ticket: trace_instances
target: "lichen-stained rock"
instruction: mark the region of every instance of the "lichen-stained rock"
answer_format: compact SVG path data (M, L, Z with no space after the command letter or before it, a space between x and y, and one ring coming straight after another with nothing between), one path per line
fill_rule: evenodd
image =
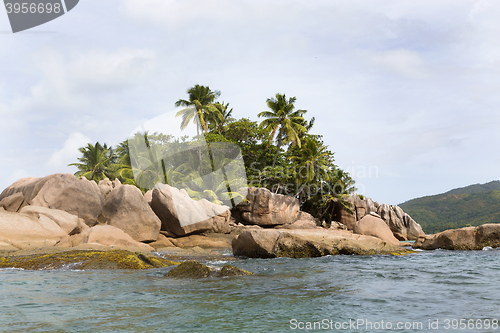
M357 234L371 236L376 237L389 243L395 245L399 245L399 241L393 234L391 230L387 224L380 218L370 215L366 215L354 225L353 232Z
M299 200L293 197L273 193L265 188L261 188L249 187L247 193L246 200L237 206L242 213L243 220L248 224L253 224L261 226L272 226L290 224L294 223L297 219L300 211Z
M371 236L359 235L351 233L347 231L322 229L287 230L283 229L263 229L245 231L235 237L232 242L233 252L234 256L240 256L257 258L293 257L293 258L316 257L327 255L346 254L358 254L362 255L383 254L406 253L406 250L398 246L393 245Z
M118 228L124 231L131 236L135 240L140 242L149 241L157 241L161 225L161 221L155 214L144 198L141 192L137 187L130 185L121 185L114 188L106 197L103 207L102 215L99 219L99 221Z
M194 233L209 232L228 233L232 230L229 225L231 214L229 207L214 204L204 199L197 201L191 199L185 190L180 190L174 187L162 184L157 184L153 190L150 206L161 221L161 229L174 234L177 236L182 236Z
M122 230L109 225L97 225L86 230L79 234L72 236L71 239L73 247L79 246L83 244L98 244L106 246L124 249L136 249L136 250L149 252L154 251L154 248L146 244L136 241L129 235Z
M160 257L142 253L136 253L124 250L100 251L74 250L59 253L49 254L36 254L16 256L8 256L0 257L0 268L20 268L30 270L78 269L81 270L90 269L122 269L139 270L166 267L178 264L178 262L174 262Z

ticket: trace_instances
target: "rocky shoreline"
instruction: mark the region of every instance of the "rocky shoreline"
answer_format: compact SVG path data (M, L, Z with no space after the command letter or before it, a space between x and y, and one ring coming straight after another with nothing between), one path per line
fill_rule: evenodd
M221 250L239 257L264 258L287 257L298 258L342 254L370 255L375 254L403 254L411 251L399 241L416 240L413 248L430 249L438 248L459 249L478 249L485 245L496 247L500 245L500 232L497 225L492 225L449 231L434 235L425 235L420 226L397 206L376 203L369 198L356 195L350 197L354 214L344 211L338 214L340 221L328 225L301 211L297 199L273 193L263 188L245 188L246 199L235 208L214 204L206 200L194 201L185 191L163 184L159 184L143 195L137 187L106 179L97 183L69 174L56 174L41 178L25 178L19 180L0 193L0 256L15 256L47 254L52 255L74 251L108 251L125 250L144 255L153 252L160 252L175 259L217 258L222 256Z

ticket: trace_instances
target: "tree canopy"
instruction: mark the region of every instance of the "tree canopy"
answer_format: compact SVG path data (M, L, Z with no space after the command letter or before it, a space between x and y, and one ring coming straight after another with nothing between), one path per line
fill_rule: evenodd
M274 192L296 197L300 201L301 209L329 222L334 218L334 208L343 207L349 210L348 195L355 190L353 178L335 164L334 155L324 143L321 135L311 133L315 119L305 119L307 110L295 109L296 97L287 98L284 94L277 94L265 101L269 110L258 113L258 117L263 119L260 123L246 118L234 119L228 103L217 101L221 91L213 91L208 86L196 85L187 90L188 98L178 100L174 106L185 106L176 115L181 118L181 129L186 128L189 123L193 123L204 132L204 140L197 135L192 141L175 139L168 133L138 133L133 137L119 143L115 149L98 143L81 148L82 157L78 159L80 163L69 164L78 167L77 175L98 181L105 178L118 178L123 183L136 185L144 192L159 182L182 185L194 199L205 198L213 202L225 204L239 195L234 189L247 186L265 187ZM247 179L234 174L235 169L226 169L225 158L214 158L217 154L234 158L241 152ZM139 143L147 146L144 156L140 155L131 161L131 153ZM218 176L208 176L216 169L224 171ZM237 145L237 153L224 143ZM208 149L200 148L201 139ZM169 159L163 158L168 150ZM211 190L204 190L208 184Z

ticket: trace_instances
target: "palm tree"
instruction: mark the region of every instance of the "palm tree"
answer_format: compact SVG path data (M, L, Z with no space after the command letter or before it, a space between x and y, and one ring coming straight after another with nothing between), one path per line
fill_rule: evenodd
M220 134L223 134L225 126L230 123L236 121L232 117L232 113L233 109L232 108L228 110L230 104L222 102L223 103L216 102L214 105L217 110L217 112L211 114L208 119L210 124L209 125L212 131L216 131Z
M75 173L75 176L79 177L83 176L90 180L93 180L97 182L106 178L115 179L112 166L116 161L116 156L112 148L107 146L106 144L102 145L98 142L95 145L89 144L85 147L79 149L83 156L77 159L81 162L69 164L69 166L76 166L80 170Z
M283 142L289 140L294 145L301 146L300 133L308 131L303 125L305 121L303 117L302 117L306 110L295 110L294 102L296 101L296 97L292 97L287 100L285 94L281 94L277 93L275 98L271 98L267 99L267 105L271 111L264 111L258 114L258 117L263 117L265 118L260 125L270 131L270 141L272 141L277 133L278 146L277 144L277 150L273 160L272 167L274 167L279 152Z
M304 143L295 155L291 155L289 159L298 161L300 167L305 168L306 172L306 182L310 182L321 175L317 174L323 171L324 176L328 172L328 168L331 162L329 158L331 155L326 146L322 145L311 137L306 137Z
M302 201L302 192L307 184L314 184L320 187L321 183L330 180L329 173L333 163L332 154L320 141L315 140L313 136L306 136L304 139L304 143L300 148L295 150L293 155L288 158L291 160L295 160L299 168L298 172L296 175L298 183L303 183L295 195L300 197L299 201ZM305 169L305 175L302 173Z
M175 104L176 107L183 106L187 107L177 112L176 116L182 116L181 130L182 129L186 128L191 120L197 125L197 131L199 127L203 128L205 134L208 134L208 130L206 120L211 114L219 112L213 104L216 98L220 96L220 91L211 91L209 86L196 85L187 91L189 95L189 100L179 99Z

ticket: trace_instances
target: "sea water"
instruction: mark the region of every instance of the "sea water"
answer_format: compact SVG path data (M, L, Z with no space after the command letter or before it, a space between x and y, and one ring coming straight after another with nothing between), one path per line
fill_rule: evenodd
M500 250L483 251L425 251L404 256L348 256L344 255L302 259L244 259L228 263L255 273L250 276L193 280L172 279L164 276L170 268L143 271L89 270L26 271L13 269L0 269L0 331L5 332L391 332L500 332ZM207 261L208 265L222 267L225 261Z

